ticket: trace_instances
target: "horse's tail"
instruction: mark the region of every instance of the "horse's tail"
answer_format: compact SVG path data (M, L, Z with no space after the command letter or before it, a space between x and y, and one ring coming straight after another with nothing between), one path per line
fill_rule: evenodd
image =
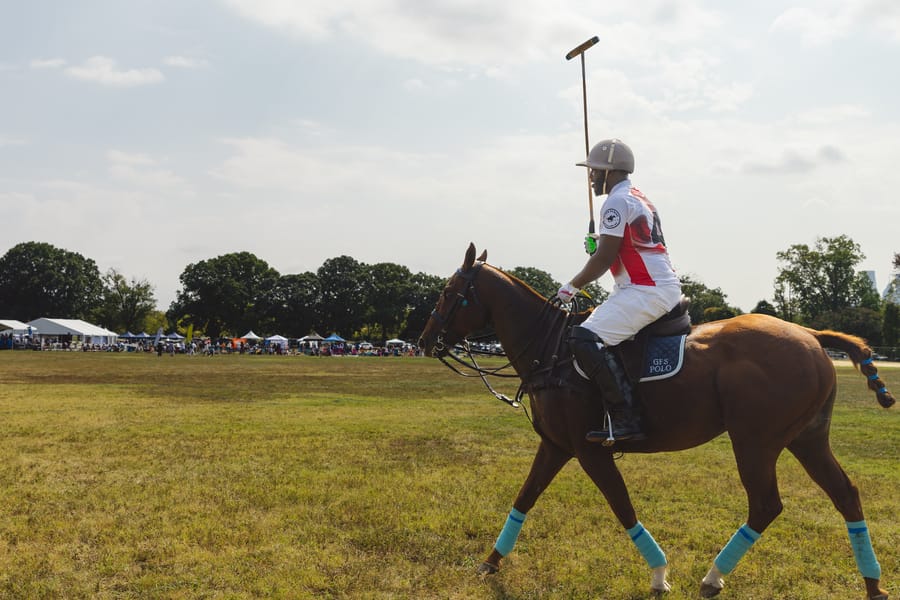
M868 379L868 387L876 393L877 400L881 406L886 408L892 406L895 402L894 397L888 392L884 383L879 377L877 370L874 364L871 349L864 340L858 337L839 332L828 330L820 331L809 329L810 332L824 348L834 348L845 352L853 363Z

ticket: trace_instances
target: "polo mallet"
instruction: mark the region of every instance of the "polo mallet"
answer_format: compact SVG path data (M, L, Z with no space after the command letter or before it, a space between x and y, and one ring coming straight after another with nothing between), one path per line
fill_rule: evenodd
M585 64L584 53L599 41L599 37L595 36L568 52L565 56L566 60L570 60L576 56L580 56L581 60L581 67L583 94L584 131L585 141L585 156L587 157L590 151L588 129ZM592 188L591 184L590 167L587 170L587 182L590 218L589 227L589 233L595 233L595 226Z

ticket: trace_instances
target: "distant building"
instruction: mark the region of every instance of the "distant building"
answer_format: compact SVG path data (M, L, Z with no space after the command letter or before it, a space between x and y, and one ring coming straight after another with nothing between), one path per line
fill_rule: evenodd
M900 271L893 273L891 280L884 290L882 297L885 302L889 302L900 305Z
M873 290L877 292L878 288L876 280L876 272L873 270L868 270L866 271L862 271L869 279Z

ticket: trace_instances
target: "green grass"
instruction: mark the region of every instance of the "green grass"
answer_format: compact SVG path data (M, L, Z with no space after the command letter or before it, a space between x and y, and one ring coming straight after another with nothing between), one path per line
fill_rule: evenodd
M459 378L434 360L400 358L220 357L0 352L0 598L446 598L475 599L582 598L648 598L649 571L593 485L574 462L566 467L532 510L515 549L496 576L482 580L473 573L492 546L531 463L538 439L521 413L492 399L478 380ZM668 554L673 599L692 597L716 553L746 517L746 503L726 436L700 448L673 454L623 457L619 462L639 515ZM727 580L723 599L840 599L864 597L841 517L788 453L778 463L785 510ZM880 409L859 373L840 367L840 392L832 429L834 450L860 491L884 575L882 584L896 597L900 592L900 530L897 515L899 413ZM884 368L882 374L889 387L900 391L900 370Z

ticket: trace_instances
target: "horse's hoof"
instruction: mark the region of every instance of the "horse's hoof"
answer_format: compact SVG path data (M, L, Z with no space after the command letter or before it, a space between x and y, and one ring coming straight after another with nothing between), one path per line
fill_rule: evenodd
M476 572L478 576L483 577L497 573L499 571L499 567L487 562L483 562L478 568Z
M717 596L723 589L706 583L702 583L700 590L700 596L703 598L711 598Z

